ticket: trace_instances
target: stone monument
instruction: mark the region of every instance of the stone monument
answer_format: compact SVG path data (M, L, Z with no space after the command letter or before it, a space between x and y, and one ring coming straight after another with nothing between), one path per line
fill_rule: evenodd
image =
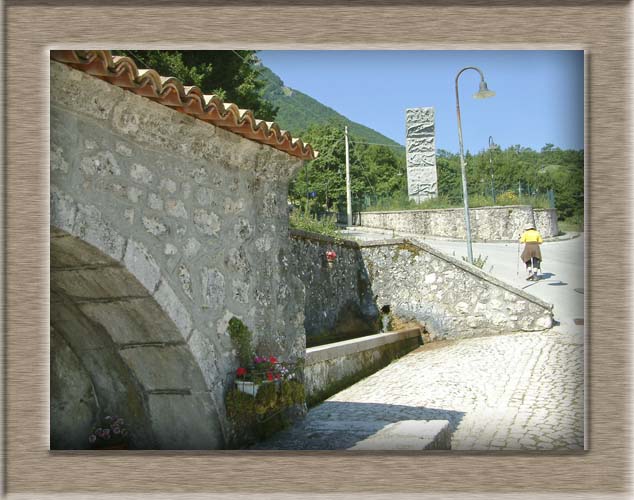
M438 196L437 183L435 140L435 112L433 107L406 108L406 150L408 191L409 199L419 202Z

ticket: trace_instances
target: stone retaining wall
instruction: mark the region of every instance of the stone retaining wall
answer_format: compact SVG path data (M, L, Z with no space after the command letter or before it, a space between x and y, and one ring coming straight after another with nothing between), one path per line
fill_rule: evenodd
M392 360L409 352L421 344L421 332L419 328L394 332L388 332L306 349L306 363L304 372L305 386L309 403L314 404L325 399L331 395L389 364Z
M308 344L326 340L330 342L358 336L373 334L379 332L379 314L370 287L369 280L358 245L353 242L334 239L313 233L292 229L290 233L291 237L291 249L289 261L290 271L301 279L305 287L306 293L304 312L304 325ZM334 250L338 256L332 268L328 266L325 255L328 250Z
M556 236L559 234L556 209L543 209L535 210L529 206L503 206L501 207L486 207L469 209L470 216L472 239L478 241L517 240L522 231L525 224L534 222L544 238ZM358 214L359 218L358 225L375 228L393 230L404 233L445 238L465 239L466 235L464 216L464 211L461 207L450 209L416 210L385 212L362 212Z
M421 242L414 242L407 240L388 240L390 241L360 243L363 259L367 268L373 293L379 306L389 305L392 312L403 319L414 319L424 324L432 339L453 339L523 331L537 331L551 328L553 315L551 305L490 275L471 265L442 253Z
M293 230L291 234L295 251L292 267L301 268L306 291L305 315L323 326L328 325L324 319L342 317L349 309L348 300L367 311L378 311L388 305L391 312L403 320L411 320L424 325L431 339L452 339L522 331L538 331L552 327L552 305L545 302L494 277L465 262L447 255L421 242L400 239L372 242L335 241L331 238ZM331 248L337 250L338 258L332 269L328 269L325 263L325 251Z

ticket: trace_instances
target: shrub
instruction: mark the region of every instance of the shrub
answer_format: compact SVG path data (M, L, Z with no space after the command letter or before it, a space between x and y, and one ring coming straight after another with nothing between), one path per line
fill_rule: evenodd
M341 239L340 238L335 216L329 216L319 219L315 216L305 214L297 210L292 212L289 219L291 227L297 229L309 232L317 233L337 239Z
M229 322L228 327L228 331L233 344L237 351L241 366L247 366L250 362L253 355L252 338L252 334L248 327L240 320L236 317L232 317Z
M511 191L507 191L497 196L496 201L498 205L515 205L519 204L519 198L517 194Z

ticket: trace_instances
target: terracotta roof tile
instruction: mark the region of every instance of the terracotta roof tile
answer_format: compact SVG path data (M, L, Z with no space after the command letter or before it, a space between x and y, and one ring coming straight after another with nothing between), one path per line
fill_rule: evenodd
M288 131L281 130L276 123L257 119L250 110L240 109L236 104L224 102L215 95L204 95L200 88L193 86L185 86L177 78L161 76L153 69L139 69L134 61L128 57L112 56L111 51L85 50L53 50L51 54L51 58L137 94L151 99L157 102L257 142L268 145L304 160L310 160L317 157L317 152L308 144L297 138L293 138Z

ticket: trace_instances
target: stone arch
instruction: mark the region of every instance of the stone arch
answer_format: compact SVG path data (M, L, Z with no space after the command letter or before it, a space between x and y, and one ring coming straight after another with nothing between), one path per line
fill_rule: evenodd
M116 414L129 421L132 449L217 449L223 446L222 421L200 366L187 341L188 334L159 303L156 292L160 286L161 278L148 275L148 262L132 241L126 241L120 260L111 257L108 248L100 249L60 229L51 227L51 448L56 449L74 449L86 447L90 425L99 415Z

